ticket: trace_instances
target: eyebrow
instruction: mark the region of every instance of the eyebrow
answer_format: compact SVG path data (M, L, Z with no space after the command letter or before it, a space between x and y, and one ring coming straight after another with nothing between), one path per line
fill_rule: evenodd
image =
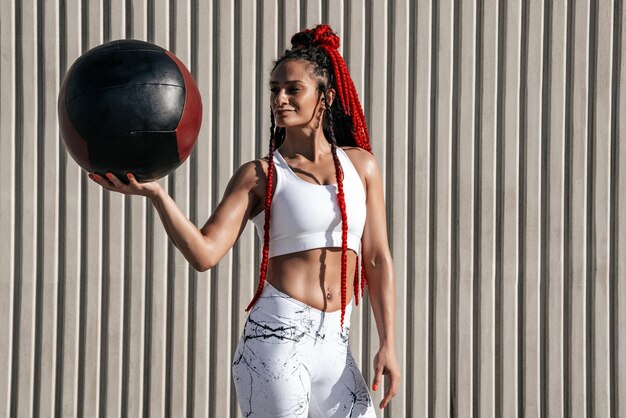
M288 80L284 83L289 84L301 83L304 81L300 80ZM279 84L279 82L277 81L270 81L269 83L270 85L275 84Z

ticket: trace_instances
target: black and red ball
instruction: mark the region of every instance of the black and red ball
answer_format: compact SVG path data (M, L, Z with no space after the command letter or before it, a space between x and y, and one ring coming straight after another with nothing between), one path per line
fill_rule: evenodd
M69 152L79 165L88 171L103 174L110 171L124 181L128 172L132 172L139 181L156 180L169 174L184 162L192 151L199 133L202 116L202 105L199 91L190 73L183 63L170 52L154 44L136 40L119 40L106 43L90 50L77 59L67 73L60 89L58 107L61 135Z

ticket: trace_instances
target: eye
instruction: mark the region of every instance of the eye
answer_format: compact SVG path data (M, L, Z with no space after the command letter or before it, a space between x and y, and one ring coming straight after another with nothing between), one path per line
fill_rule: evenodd
M295 93L301 90L298 88L290 88L290 90L289 91L293 93Z
M278 88L272 87L271 89L270 87L270 92L272 93L276 93L278 92Z

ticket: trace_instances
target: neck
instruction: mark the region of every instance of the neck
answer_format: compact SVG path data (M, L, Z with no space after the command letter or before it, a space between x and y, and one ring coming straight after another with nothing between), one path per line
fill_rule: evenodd
M304 129L300 128L287 128L284 142L280 147L281 154L286 157L292 157L300 155L313 162L317 161L322 157L331 153L331 145L325 136L321 127L317 129L312 129L308 127Z

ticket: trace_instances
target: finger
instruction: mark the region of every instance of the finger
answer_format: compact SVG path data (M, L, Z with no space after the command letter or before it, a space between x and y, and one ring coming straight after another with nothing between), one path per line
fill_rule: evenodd
M128 172L126 175L131 185L132 185L136 188L138 188L140 186L134 175L132 173Z
M381 409L382 408L386 407L391 400L395 395L397 393L397 389L399 385L399 377L395 376L390 376L391 384L389 385L389 389L387 390L383 399L380 404Z
M380 404L380 407L381 409L386 407L387 405L391 400L391 399L395 394L395 392L393 392L391 386L386 392L383 399Z
M380 368L376 369L374 378L372 388L373 391L377 391L378 388L380 384L381 378L382 380L383 369L382 367L378 367Z
M95 173L93 173L88 176L92 179L92 180L104 188L108 190L112 189L111 188L111 184L110 182L99 175Z
M105 187L109 188L113 186L113 183L106 178L107 177L96 173L93 173L93 175L96 181L104 187Z
M123 185L121 181L112 173L111 172L107 172L106 175L109 181L117 188L122 187Z

